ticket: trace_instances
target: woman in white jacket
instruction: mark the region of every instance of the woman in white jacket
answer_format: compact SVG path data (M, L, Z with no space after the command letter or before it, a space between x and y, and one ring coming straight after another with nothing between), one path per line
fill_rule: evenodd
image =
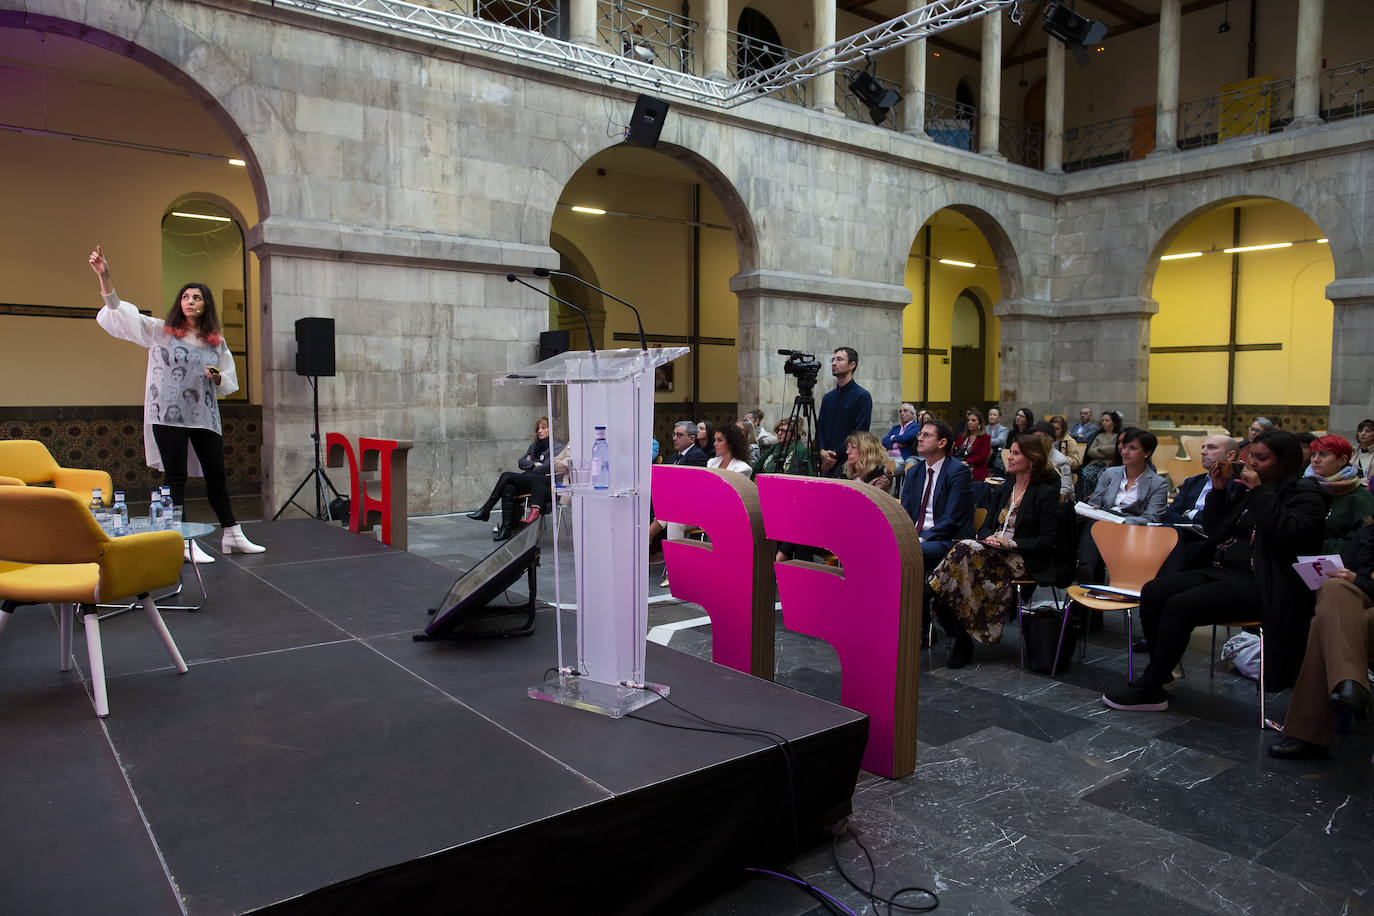
M118 299L103 251L98 245L88 261L99 279L104 306L97 314L97 321L110 335L148 349L144 412L145 455L148 465L162 471L174 503L182 506L188 472L203 472L209 501L223 528L221 547L224 552L260 553L266 549L250 542L234 519L226 483L222 428L216 393L229 395L238 389L235 364L222 335L212 295L205 285L191 283L181 288L165 320L140 314L136 306ZM193 545L195 562L213 562L213 558ZM191 449L198 466L190 459Z

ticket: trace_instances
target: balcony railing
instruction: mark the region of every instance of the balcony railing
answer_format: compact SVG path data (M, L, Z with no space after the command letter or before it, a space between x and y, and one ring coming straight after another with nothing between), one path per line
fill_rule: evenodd
M1213 145L1235 138L1265 135L1280 130L1292 121L1294 79L1286 78L1236 90L1231 90L1185 102L1180 107L1179 115L1178 144L1180 149L1190 149Z
M1374 58L1371 58L1326 69L1322 75L1322 98L1325 109L1322 114L1328 121L1357 117L1367 114L1374 114Z
M927 92L925 96L925 131L934 142L951 147L972 151L976 149L978 115L976 108L936 94Z
M1044 130L1039 126L1003 117L999 121L999 153L1008 161L1035 169L1042 168Z
M560 0L472 0L472 16L555 38L566 39L566 21L560 14ZM435 4L442 8L444 4Z
M730 79L737 80L781 64L797 56L797 51L734 31L730 29L727 33L729 59L727 63ZM810 82L799 82L770 95L774 98L803 106L807 104L807 88Z
M1141 121L1132 115L1106 121L1070 128L1065 131L1063 168L1067 172L1091 168L1129 160L1133 137ZM1153 119L1148 119L1149 134L1148 143L1153 144Z
M696 20L637 2L628 3L623 0L602 0L598 5L598 38L603 45L648 63L685 73L693 73L693 51L697 25Z

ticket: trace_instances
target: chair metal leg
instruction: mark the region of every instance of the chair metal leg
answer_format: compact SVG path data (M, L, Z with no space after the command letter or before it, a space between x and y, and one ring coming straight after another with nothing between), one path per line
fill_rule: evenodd
M0 633L2 633L8 624L13 615L13 610L7 601L5 606L0 608Z
M99 626L99 617L94 606L82 606L82 619L88 646L88 654L91 671L91 683L94 700L95 711L98 717L106 717L109 713L109 709L103 661L103 654Z
M1128 669L1128 683L1133 683L1134 679L1133 672L1133 657L1132 646L1133 640L1132 609L1128 608L1124 610L1125 620L1125 629Z
M179 673L187 673L188 668L155 604L149 595L145 594L138 596L151 623L172 659Z
M1265 656L1264 633L1262 625L1259 629L1260 641L1260 670L1257 685L1259 697L1260 719L1260 730L1263 731L1267 726L1265 687Z
M70 603L62 603L58 605L60 628L60 670L64 672L71 670L73 665L72 648L74 621L76 606Z
M1021 669L1025 671L1026 665L1026 636L1024 628L1024 621L1022 589L1020 585L1015 585L1017 602L1018 627L1019 631L1020 655Z

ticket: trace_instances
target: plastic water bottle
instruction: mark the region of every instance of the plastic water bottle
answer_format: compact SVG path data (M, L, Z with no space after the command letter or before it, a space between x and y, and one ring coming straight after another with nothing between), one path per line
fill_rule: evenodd
M164 527L170 529L174 527L175 521L174 504L172 500L170 487L165 485L160 488L160 498Z
M123 491L115 491L115 501L112 510L112 534L118 538L129 533L129 514Z
M604 426L595 426L595 439L591 449L591 480L594 489L608 489L610 476L608 443L606 439Z
M150 530L156 531L166 529L166 522L164 516L160 490L154 488L150 495L149 518L149 524Z
M112 514L103 501L102 490L98 488L93 488L89 508L96 521L106 534L111 534L113 526L112 521Z

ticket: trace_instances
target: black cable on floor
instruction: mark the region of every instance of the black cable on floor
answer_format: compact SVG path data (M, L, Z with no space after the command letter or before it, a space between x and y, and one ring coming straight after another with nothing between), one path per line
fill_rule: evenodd
M882 903L886 905L887 913L891 916L893 908L910 912L921 913L931 912L939 907L939 898L933 891L919 886L910 886L899 888L888 898L876 893L876 869L867 849L853 832L847 830L842 833L837 833L832 842L832 859L838 873L853 888L863 894L874 904ZM870 873L870 884L867 890L861 887L846 873L838 858L838 843L843 835L848 835L864 854ZM919 893L927 895L933 901L927 905L917 905L898 903L897 898L908 893Z

